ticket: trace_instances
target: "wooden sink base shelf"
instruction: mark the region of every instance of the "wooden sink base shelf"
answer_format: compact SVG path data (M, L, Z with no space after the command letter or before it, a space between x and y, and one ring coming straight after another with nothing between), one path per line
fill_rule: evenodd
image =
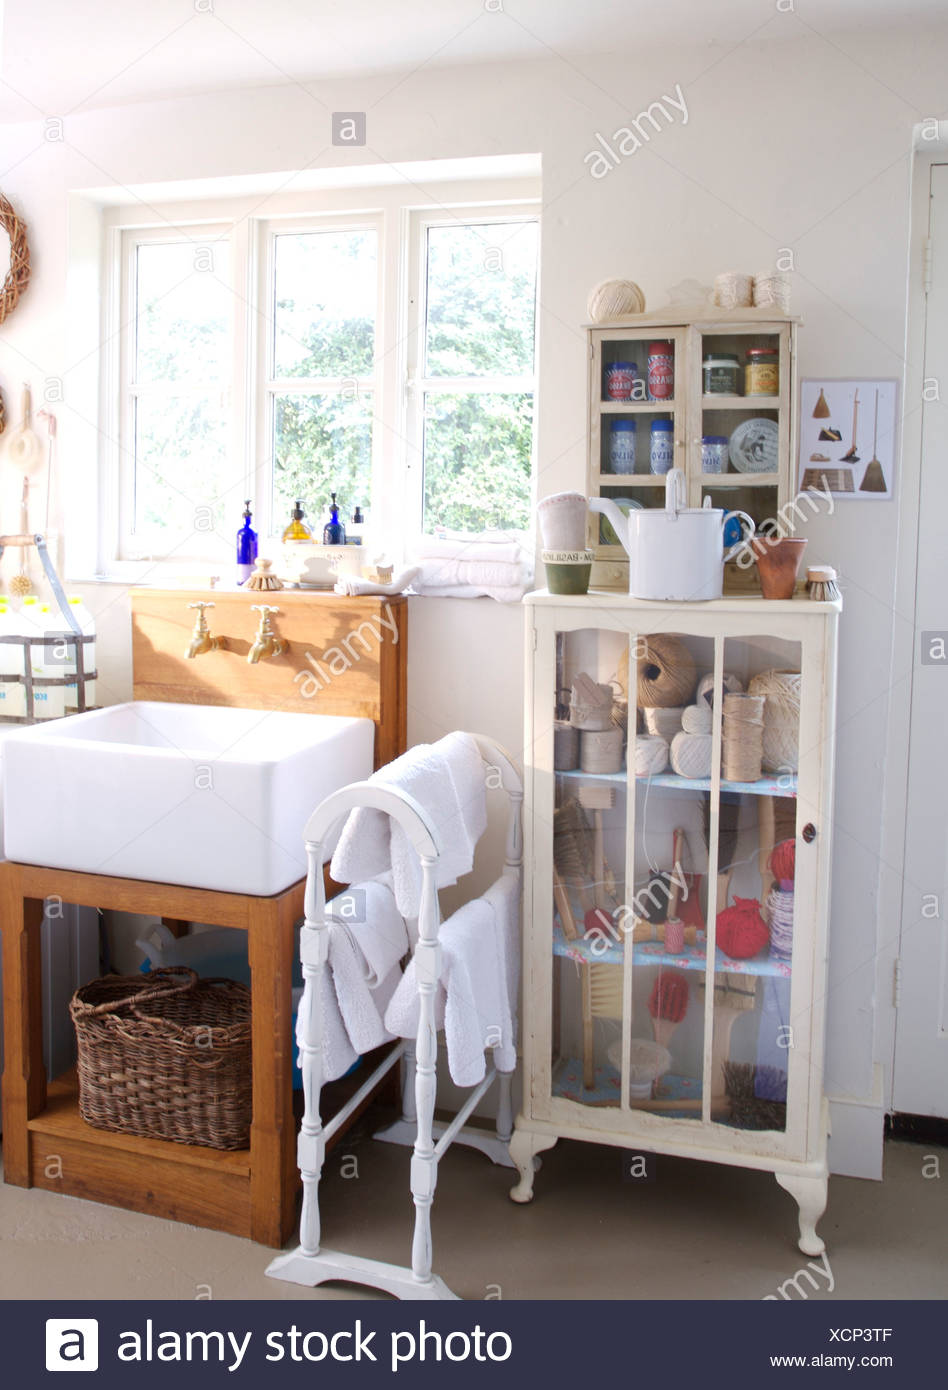
M4 1178L8 1184L49 1190L251 1238L266 1246L281 1247L295 1230L299 1182L292 1084L291 988L295 923L302 916L305 879L268 899L4 862L0 864L0 929L3 949L4 1057L2 1100ZM249 1150L228 1152L97 1130L80 1118L76 1078L70 1074L47 1085L42 1052L41 927L44 899L55 895L67 902L185 921L200 921L247 930L252 987L253 1115Z

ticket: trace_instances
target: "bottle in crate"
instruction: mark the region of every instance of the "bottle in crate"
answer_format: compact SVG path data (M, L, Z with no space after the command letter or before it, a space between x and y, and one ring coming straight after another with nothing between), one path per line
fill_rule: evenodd
M0 719L23 719L26 715L26 698L24 681L24 647L18 642L0 642L0 675L18 679L0 681ZM20 636L20 625L16 616L9 609L4 599L0 604L0 637L15 637Z
M60 614L50 604L41 604L37 616L37 625L44 641L31 647L34 677L61 679L67 674L70 657L69 648L63 636L65 624ZM34 686L34 710L37 718L49 719L60 718L65 714L65 687L61 685Z
M69 604L84 636L91 636L94 640L83 643L83 670L89 673L96 669L95 621L80 596L69 596ZM65 687L65 710L67 714L76 713L79 707L77 682L72 682ZM85 709L95 708L96 682L86 680L85 685ZM76 674L75 650L71 649L68 674Z

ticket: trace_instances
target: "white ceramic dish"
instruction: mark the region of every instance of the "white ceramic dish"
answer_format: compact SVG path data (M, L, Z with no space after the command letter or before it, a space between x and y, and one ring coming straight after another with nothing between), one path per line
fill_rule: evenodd
M764 417L755 417L744 421L736 428L730 437L728 449L730 460L734 468L741 473L767 473L777 471L779 450L778 446L779 432L777 422Z

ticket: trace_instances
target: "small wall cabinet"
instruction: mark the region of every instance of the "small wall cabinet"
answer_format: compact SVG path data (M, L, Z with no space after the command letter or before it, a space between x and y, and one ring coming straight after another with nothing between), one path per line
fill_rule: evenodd
M521 1173L513 1200L531 1200L535 1155L564 1137L769 1170L799 1203L801 1250L813 1256L824 1249L815 1227L827 1199L827 1110L822 1088L838 602L765 602L742 596L678 607L607 593L564 599L541 591L527 597L525 970L524 997L525 1098L510 1151ZM582 731L578 757L570 719L570 690L583 674L617 692L612 718L628 730L620 770L590 772ZM736 686L772 689L778 672L778 695L765 697L762 775L738 782L722 695ZM672 738L682 706L708 710L706 743L685 749L707 763L635 774L636 766L660 765L645 742L653 725ZM759 905L755 936L722 926L720 914L740 901ZM776 882L793 847L792 880ZM669 669L681 694L668 702ZM676 898L669 898L669 872L677 879Z
M688 479L688 506L701 506L707 497L715 507L747 511L758 524L775 515L791 499L795 450L796 320L757 309L710 311L715 317L684 317L671 309L627 318L605 326L587 325L589 370L587 495L610 497L621 506L663 507L665 477L652 470L654 441L656 467L678 466ZM588 543L596 553L592 582L599 587L627 589L627 560L606 518L591 517ZM745 572L732 565L726 572L725 592L757 590L756 569ZM721 472L703 471L703 438L727 441L705 454L707 464L717 457ZM661 361L663 344L671 363L670 373ZM654 369L650 385L650 358Z

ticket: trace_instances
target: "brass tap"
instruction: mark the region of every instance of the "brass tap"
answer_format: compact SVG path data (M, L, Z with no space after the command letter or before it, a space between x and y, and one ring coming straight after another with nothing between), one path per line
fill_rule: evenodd
M198 614L189 644L184 654L186 659L193 659L198 655L208 652L223 649L225 644L225 639L211 636L205 616L205 609L215 607L214 602L196 602L188 605L189 609L198 609Z
M288 644L274 635L270 620L270 613L276 614L280 612L280 608L262 603L261 605L251 605L252 610L260 612L261 617L256 637L248 653L247 660L249 664L256 664L261 660L266 660L283 654L287 649Z

